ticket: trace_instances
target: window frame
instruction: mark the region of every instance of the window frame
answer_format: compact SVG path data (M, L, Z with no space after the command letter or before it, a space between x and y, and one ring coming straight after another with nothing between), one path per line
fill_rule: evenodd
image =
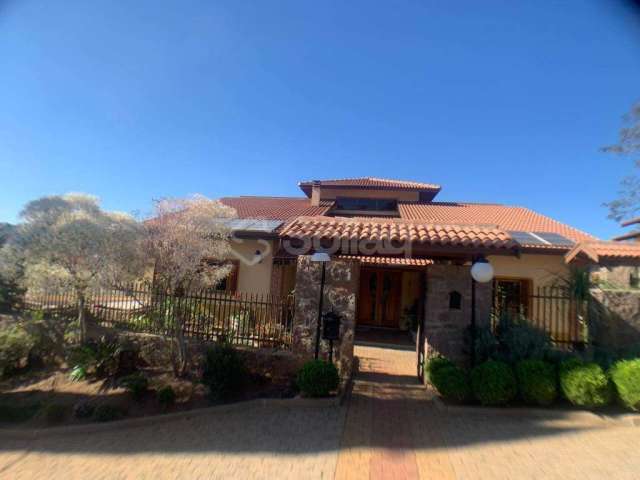
M498 284L501 282L520 283L520 299L519 304L523 309L523 313L526 318L532 311L533 296L534 292L533 288L534 286L533 279L527 277L511 276L495 276L492 283L493 291L493 304L494 308L498 307Z

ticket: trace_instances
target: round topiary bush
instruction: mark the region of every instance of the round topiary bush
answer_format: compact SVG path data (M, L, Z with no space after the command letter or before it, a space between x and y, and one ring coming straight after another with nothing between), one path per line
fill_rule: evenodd
M297 376L297 385L304 396L309 397L320 397L327 396L333 391L337 389L339 384L339 376L337 368L331 363L320 360L313 360L304 364Z
M216 401L228 401L237 398L243 391L247 383L249 374L243 358L231 345L225 342L216 345L207 351L203 374L202 377L202 382L209 387L212 399Z
M427 376L430 381L437 371L442 368L455 367L456 365L450 360L444 357L440 356L429 358L426 362L425 368Z
M471 397L471 389L467 372L453 364L452 366L445 366L437 369L434 373L430 374L430 381L434 386L443 398L457 402L463 402L467 400Z
M611 377L620 399L625 406L633 410L640 410L640 359L624 360L616 362L611 369Z
M505 405L515 398L517 391L517 382L512 368L507 363L491 360L479 365L472 369L471 374L472 391L476 399L483 405Z
M575 405L584 407L593 408L605 406L610 403L612 396L612 390L610 382L602 368L597 363L586 363L576 358L567 360L561 364L559 374L561 390L565 398Z
M520 396L527 403L536 405L547 406L553 403L557 396L557 378L555 366L548 362L541 360L523 360L516 365L516 374Z

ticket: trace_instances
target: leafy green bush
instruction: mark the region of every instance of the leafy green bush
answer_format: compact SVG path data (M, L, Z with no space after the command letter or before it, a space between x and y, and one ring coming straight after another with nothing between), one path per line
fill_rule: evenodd
M503 362L492 360L479 365L472 369L471 374L472 389L475 397L482 405L505 405L515 398L517 391L517 385L515 376L511 367L507 364Z
M43 415L47 423L52 424L59 424L63 422L66 418L69 412L69 406L61 404L48 404L43 410Z
M69 375L70 379L75 382L84 381L87 377L87 372L84 366L80 365L76 365L72 370Z
M520 361L530 359L544 359L551 347L551 340L548 333L529 324L524 319L507 321L503 319L498 328L499 352L499 359L513 365Z
M455 364L450 360L442 356L430 357L432 358L427 359L425 367L428 379L431 380L438 370L442 368L455 367Z
M499 353L500 345L498 339L489 326L475 327L475 358L476 362L481 363L491 359L495 359ZM466 344L469 346L473 337L473 331L471 326L467 328L466 337ZM471 353L469 348L466 349Z
M122 408L112 405L106 404L102 404L97 406L94 411L93 415L93 419L98 422L107 422L117 420L125 416L125 412Z
M469 399L471 395L471 389L468 376L466 371L454 365L455 366L447 366L439 368L429 377L431 382L443 398L459 402L463 402Z
M627 408L634 410L640 410L640 358L633 360L621 360L614 364L610 371L612 380L614 384L620 399Z
M30 352L34 345L34 340L22 326L15 324L0 330L0 375L8 375L15 371L20 365L24 361L28 358Z
M174 405L176 400L176 394L174 390L171 386L168 385L161 388L157 392L157 399L162 408L166 409Z
M557 396L557 376L554 364L541 360L523 360L516 365L516 375L520 394L522 398L526 403L538 405L547 406L553 403Z
M226 401L235 398L241 394L245 387L248 379L248 372L243 359L235 349L229 344L225 342L217 344L212 348L207 351L202 379L202 382L210 388L211 395L214 400Z
M85 376L94 375L100 378L114 375L118 370L119 359L121 350L121 346L117 341L108 339L104 337L100 339L92 341L84 345L71 348L68 353L67 358L67 362L72 368L72 372L78 366L85 372Z
M73 414L75 418L80 419L84 419L91 418L94 414L96 407L94 404L86 400L82 400L74 405L73 410Z
M565 398L575 405L592 408L595 407L601 407L609 404L612 398L612 390L610 382L602 368L597 363L586 363L577 358L573 358L565 361L561 364L559 372L561 390Z
M122 378L120 381L120 385L128 391L135 400L141 400L148 388L149 383L147 378L140 373L135 373Z
M297 380L297 384L304 396L309 397L320 397L327 396L333 391L337 389L339 384L339 376L337 368L331 363L320 360L311 360L304 364L298 373Z

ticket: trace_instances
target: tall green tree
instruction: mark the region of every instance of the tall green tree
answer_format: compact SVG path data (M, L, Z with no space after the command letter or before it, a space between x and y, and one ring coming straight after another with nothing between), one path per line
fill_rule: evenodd
M640 175L638 171L640 168L640 102L637 102L623 118L624 124L619 133L619 137L617 143L604 147L603 151L621 156L633 160L636 169L634 173L624 178L621 183L621 187L618 193L618 198L606 204L609 209L609 218L620 221L632 218L640 214Z
M101 209L97 198L82 194L66 194L68 195L43 197L28 203L21 213L21 222L0 252L0 265L4 272L20 271L24 286L29 290L72 289L77 299L78 315L82 341L87 340L87 326L85 318L85 304L91 289L138 276L144 271L144 256L141 252L143 230L139 223L128 215L117 212L109 212Z

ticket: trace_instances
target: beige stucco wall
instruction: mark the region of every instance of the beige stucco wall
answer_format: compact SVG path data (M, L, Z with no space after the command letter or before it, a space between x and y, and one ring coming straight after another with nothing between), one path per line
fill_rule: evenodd
M262 240L240 240L236 239L232 241L231 247L234 252L233 258L239 261L238 279L237 288L238 292L262 293L266 294L270 293L274 246L275 242ZM256 250L260 250L264 256L261 262L252 264Z
M496 277L513 277L531 279L533 283L534 288L542 286L550 286L557 281L559 275L564 276L568 275L568 270L562 255L544 255L524 254L519 257L505 256L491 256L487 258L492 265Z

